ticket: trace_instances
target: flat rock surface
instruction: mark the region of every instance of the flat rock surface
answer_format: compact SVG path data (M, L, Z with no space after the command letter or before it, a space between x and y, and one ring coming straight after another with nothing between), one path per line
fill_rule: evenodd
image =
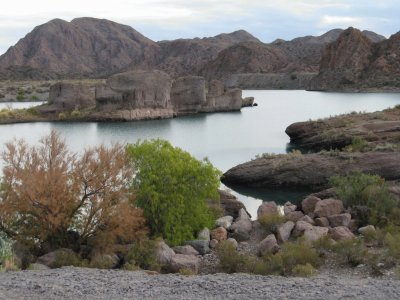
M221 274L197 276L165 275L149 275L143 272L133 271L120 271L89 269L69 267L44 271L27 271L0 273L0 299L160 299L223 299L287 299L397 299L400 294L400 286L397 280L367 278L363 279L325 274L309 278L290 278L271 276L260 276L241 274Z

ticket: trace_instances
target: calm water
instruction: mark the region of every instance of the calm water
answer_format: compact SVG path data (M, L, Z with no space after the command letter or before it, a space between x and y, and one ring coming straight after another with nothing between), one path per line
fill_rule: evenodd
M400 104L400 94L352 94L297 91L244 91L244 96L254 96L259 107L245 108L240 112L207 114L163 120L122 123L40 123L5 125L0 125L0 145L15 138L24 138L30 143L36 143L40 137L49 133L52 128L57 129L66 139L72 150L78 151L93 145L115 142L131 143L140 139L163 138L188 151L198 158L208 157L215 166L224 171L238 164L249 160L258 154L267 152L274 153L285 153L289 139L285 133L285 128L293 122L302 121L355 111L364 111L371 112ZM298 194L274 193L250 189L241 189L239 196L253 216L262 199L276 200L283 203L287 200L293 200ZM27 103L17 103L21 105Z

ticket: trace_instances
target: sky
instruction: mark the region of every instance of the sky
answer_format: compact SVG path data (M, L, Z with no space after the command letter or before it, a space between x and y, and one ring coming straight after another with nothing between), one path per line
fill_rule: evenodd
M249 32L264 42L271 42L278 38L289 40L299 36L312 35L319 35L333 28L346 28L351 26L364 30L371 30L388 37L400 30L400 0L217 0L75 0L16 0L3 2L0 14L0 54L4 53L8 48L22 38L36 26L55 18L63 19L69 21L75 18L85 16L108 19L131 26L154 41L181 38L189 38L211 36L243 29Z

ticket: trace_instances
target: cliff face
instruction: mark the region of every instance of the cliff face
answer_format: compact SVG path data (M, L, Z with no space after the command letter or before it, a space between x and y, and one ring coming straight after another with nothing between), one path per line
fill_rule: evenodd
M322 54L319 74L313 81L311 85L311 89L326 90L360 90L372 88L393 88L400 87L400 81L398 77L400 70L400 33L393 35L389 39L375 43L361 32L353 28L349 28L341 34L336 41L327 45Z

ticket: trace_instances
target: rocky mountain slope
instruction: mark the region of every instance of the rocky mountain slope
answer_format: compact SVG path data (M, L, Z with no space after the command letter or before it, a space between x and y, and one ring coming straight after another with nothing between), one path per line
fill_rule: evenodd
M30 33L0 57L0 67L5 68L16 66L23 66L46 71L55 74L82 75L88 75L99 77L114 73L121 70L127 69L131 66L145 68L154 63L159 49L158 45L130 27L110 21L91 18L79 18L68 22L58 19L53 20L45 24L38 26Z
M320 36L308 36L296 38L290 41L277 40L270 44L256 43L242 43L228 48L220 52L217 58L209 62L205 67L203 71L208 78L220 78L229 76L235 73L284 73L284 74L296 72L318 72L321 58L321 53L326 45L335 41L344 30L338 29L334 29ZM381 41L385 39L384 37L372 32L365 31L361 34L367 39L373 41Z
M380 41L375 43L361 32L357 29L349 28L342 33L337 40L328 45L324 50L322 55L319 74L314 80L312 85L312 89L325 90L362 90L371 88L375 89L385 87L389 89L394 88L400 88L400 80L398 79L400 74L400 33L392 35L389 39Z
M225 85L246 88L307 88L320 69L320 75L312 86L317 89L323 89L326 81L355 83L355 79L364 76L383 83L391 79L391 75L398 70L398 60L391 54L397 51L399 37L394 36L386 42L384 37L369 31L364 32L335 29L320 36L309 36L297 38L290 41L277 40L267 45L243 30L208 38L182 39L168 41L154 42L128 26L102 19L88 18L78 18L69 22L56 19L37 27L0 57L0 79L37 79L86 77L103 78L116 73L134 69L157 69L165 71L174 78L189 75L200 75L210 79L224 79Z

